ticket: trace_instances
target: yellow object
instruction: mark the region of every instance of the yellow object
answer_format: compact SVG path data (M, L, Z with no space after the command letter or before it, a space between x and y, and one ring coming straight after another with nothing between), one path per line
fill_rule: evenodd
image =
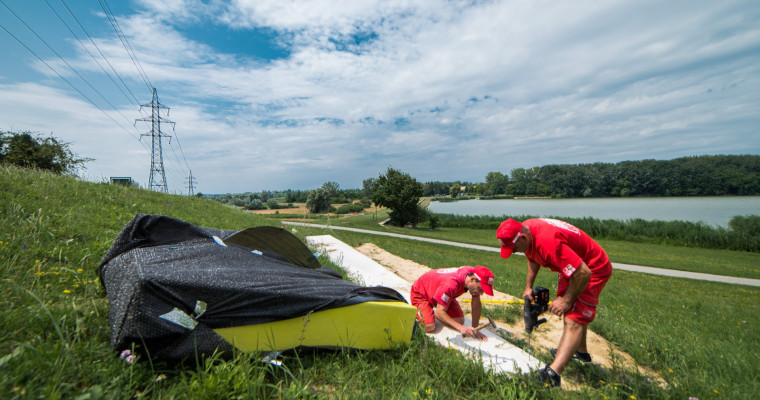
M402 344L408 345L411 340L417 309L406 302L366 302L354 305L315 312L301 317L267 323L227 328L213 329L216 333L242 351L281 351L301 346L329 348L386 349Z
M481 303L486 304L502 304L506 302L505 300L485 300L481 299ZM463 298L462 303L471 303L471 300L469 299L464 299Z
M524 300L481 300L481 303L486 304L505 304L503 303L512 304L525 304ZM464 299L463 298L462 303L471 303L471 299ZM552 302L551 301L546 304L551 304Z

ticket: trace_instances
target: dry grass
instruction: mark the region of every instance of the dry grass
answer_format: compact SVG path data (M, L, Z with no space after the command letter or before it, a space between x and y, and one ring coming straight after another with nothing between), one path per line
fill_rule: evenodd
M270 209L254 210L250 210L251 213L258 214L274 214L279 212L279 214L310 214L310 213L305 203L292 203L295 208L283 208L274 210ZM366 213L373 212L377 209L374 206L369 208L365 208L364 211ZM332 204L333 207L337 209L344 204ZM323 213L323 215L335 215L335 213ZM378 210L383 209L381 206Z

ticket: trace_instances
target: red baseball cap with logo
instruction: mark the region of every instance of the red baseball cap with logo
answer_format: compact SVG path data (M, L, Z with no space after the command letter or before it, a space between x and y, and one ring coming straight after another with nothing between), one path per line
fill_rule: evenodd
M497 237L501 243L501 258L507 258L511 256L513 252L513 246L522 234L522 224L510 218L501 223L497 230Z
M475 267L474 275L480 280L481 286L485 294L493 297L493 292L494 274L486 267L479 265Z

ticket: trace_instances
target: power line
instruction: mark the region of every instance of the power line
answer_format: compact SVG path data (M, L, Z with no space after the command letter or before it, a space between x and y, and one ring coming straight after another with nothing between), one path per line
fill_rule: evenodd
M130 44L120 27L116 19L110 9L105 0L97 0L103 10L116 33L126 50L129 56L149 90L155 89L148 78Z
M81 30L87 37L106 63L108 64L112 71L116 76L132 98L127 95L122 88L105 69L82 41L50 4L48 0L44 0L50 9L55 13L58 18L66 27L72 35L76 38L80 45L91 57L101 69L128 100L139 108L139 101L126 84L110 62L97 45L92 38L73 13L63 0L59 0L71 17L77 24Z
M68 80L59 73L31 49L22 42L14 35L4 27L5 26L0 25L0 29L3 29L7 33L22 46L31 53L41 62L46 66L60 78L70 86L95 107L120 127L128 134L132 136L139 141L139 138L135 136L121 125L86 95ZM0 0L0 4L2 1Z
M51 51L89 87L127 121L130 120L125 116L107 99L85 78L42 38L22 19L1 0L0 3L40 41Z
M191 171L180 142L174 129L174 122L166 120L159 115L158 111L162 108L169 109L158 102L156 91L149 79L136 54L106 1L98 0L99 5L105 13L108 20L136 68L144 83L152 90L154 100L149 104L140 105L139 101L132 92L100 48L64 1L60 0L63 6L105 61L131 97L131 99L98 60L64 19L48 1L44 0L46 4L81 46L130 103L139 105L137 112L144 115L142 108L151 105L153 111L150 117L139 119L134 121L150 121L154 124L150 134L153 138L151 169L149 183L151 191L155 187L164 192L168 192L166 182L166 172L163 165L163 158L160 137L172 137L164 134L160 131L160 122L171 123L184 164L192 177ZM132 134L80 89L7 29L0 25L3 30L90 103L141 144L147 150L144 143L140 140L140 136L148 136L137 131L139 137ZM1 0L1 4L93 91L105 102L124 118L129 121L112 103L33 29ZM180 171L184 170L170 139L169 143ZM179 182L169 171L175 181ZM159 110L154 109L154 104ZM191 184L195 182L192 178ZM155 176L160 173L160 177Z

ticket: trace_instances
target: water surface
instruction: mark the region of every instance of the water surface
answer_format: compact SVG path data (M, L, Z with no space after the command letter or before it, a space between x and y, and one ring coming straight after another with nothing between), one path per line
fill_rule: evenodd
M557 199L515 199L493 200L467 200L445 203L434 201L430 203L429 209L434 212L462 215L491 215L495 216L510 215L531 215L543 217L551 216L576 218L585 217L624 220L638 218L649 220L676 220L706 223L715 226L727 227L731 217L739 215L760 215L760 196L729 197L695 197L611 198Z

